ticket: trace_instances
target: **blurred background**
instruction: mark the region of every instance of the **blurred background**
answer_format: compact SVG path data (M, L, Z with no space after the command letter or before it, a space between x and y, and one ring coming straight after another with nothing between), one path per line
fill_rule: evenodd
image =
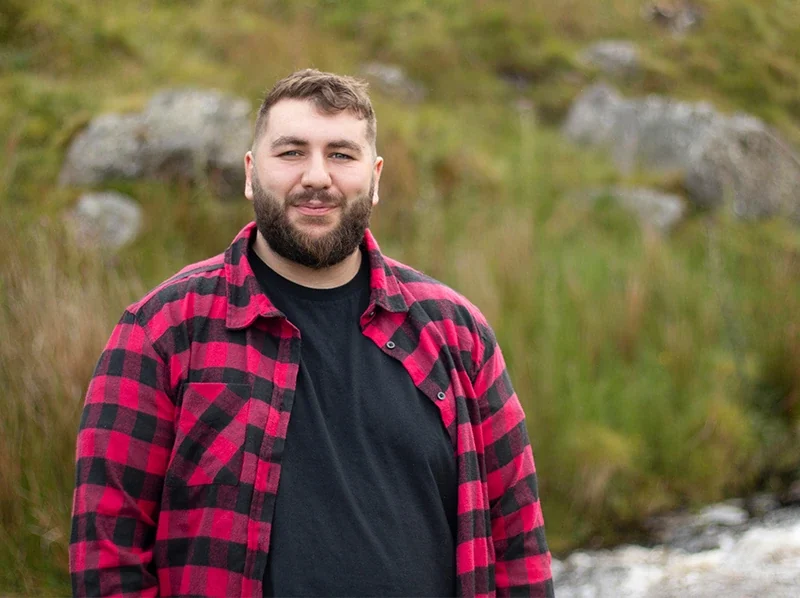
M252 214L242 194L242 158L261 96L278 78L308 66L367 78L378 115L378 149L387 161L372 225L384 252L445 282L475 302L495 328L526 414L537 463L546 527L564 596L590 585L597 596L659 595L654 586L602 586L586 571L619 552L591 552L630 542L666 545L676 555L721 554L771 521L774 533L795 529L794 536L767 540L797 559L793 569L783 564L771 596L800 582L800 528L791 506L800 500L800 2L793 0L642 1L638 0L136 0L3 0L0 4L0 417L0 595L68 594L67 556L75 439L84 393L99 354L124 307L184 265L221 252ZM712 558L705 571L724 566Z

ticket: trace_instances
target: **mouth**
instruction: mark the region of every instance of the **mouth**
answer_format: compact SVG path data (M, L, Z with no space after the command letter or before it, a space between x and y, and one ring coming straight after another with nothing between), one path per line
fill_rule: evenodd
M331 213L338 208L334 205L313 202L306 203L293 206L299 213L308 216L322 216Z

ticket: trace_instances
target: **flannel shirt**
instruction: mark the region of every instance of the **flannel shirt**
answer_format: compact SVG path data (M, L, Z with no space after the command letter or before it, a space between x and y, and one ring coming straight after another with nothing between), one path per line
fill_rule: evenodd
M125 310L98 362L87 392L79 430L70 555L71 579L75 595L260 596L270 547L270 531L299 364L301 335L273 305L261 289L245 256L256 229L252 222L239 233L224 254L187 267ZM437 405L454 448L458 474L457 587L459 596L552 596L553 590L533 458L521 406L513 390L494 333L476 307L444 285L384 256L369 230L364 241L370 262L370 306L361 319L362 332L381 350L402 363L416 386Z

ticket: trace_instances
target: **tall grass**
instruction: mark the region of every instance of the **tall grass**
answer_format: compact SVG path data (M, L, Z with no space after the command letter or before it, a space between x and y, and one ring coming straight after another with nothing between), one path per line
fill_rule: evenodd
M489 198L475 180L466 179L454 192L458 202L434 195L433 207L419 212L412 225L416 235L393 249L412 264L447 281L478 304L495 327L508 360L516 387L526 409L538 463L551 544L558 551L577 544L614 542L623 529L633 531L648 516L663 509L695 505L763 487L775 487L798 467L800 345L796 317L800 309L800 257L797 230L779 220L757 226L735 222L723 214L697 215L670 239L644 227L613 203L588 204L565 197L570 186L590 186L607 176L603 163L577 154L548 132L523 119L514 143L507 145L508 168L500 194ZM456 147L476 138L475 124L450 128Z
M135 275L123 276L105 267L101 255L78 252L69 242L60 227L42 223L25 231L16 230L12 219L0 223L0 252L4 257L0 277L0 379L3 390L3 415L0 419L0 564L0 587L6 592L63 594L66 590L65 579L72 488L74 483L74 449L79 416L87 383L111 327L126 303L144 290Z

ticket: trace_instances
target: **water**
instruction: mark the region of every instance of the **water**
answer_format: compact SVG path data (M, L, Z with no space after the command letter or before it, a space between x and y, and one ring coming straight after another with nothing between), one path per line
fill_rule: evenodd
M575 552L563 562L553 562L557 598L800 598L800 508L778 510L735 531L720 530L718 548L695 553L668 547L647 548L638 546L626 546L607 551Z

